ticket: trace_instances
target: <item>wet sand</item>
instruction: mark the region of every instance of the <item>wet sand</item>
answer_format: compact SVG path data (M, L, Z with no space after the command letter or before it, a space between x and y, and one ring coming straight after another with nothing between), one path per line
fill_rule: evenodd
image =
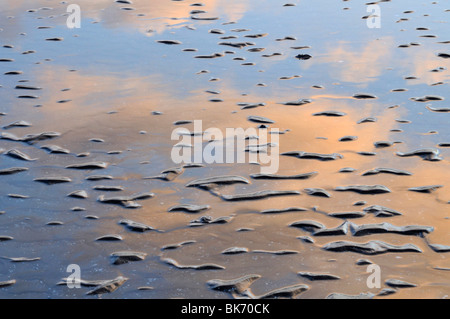
M448 298L450 291L450 178L449 81L450 7L444 1L390 1L381 3L381 28L369 29L366 24L366 5L352 1L291 1L234 1L205 0L201 6L194 1L80 1L82 21L80 29L67 29L67 3L40 1L0 1L0 298L238 298L278 297L301 298L352 297L387 298ZM279 169L275 176L261 175L261 166L254 163L206 164L191 168L172 162L172 130L182 127L194 131L194 120L202 120L202 128L254 128L279 129ZM71 264L79 265L84 283L80 289L69 289L64 282ZM381 268L381 288L367 287L367 266L373 263Z

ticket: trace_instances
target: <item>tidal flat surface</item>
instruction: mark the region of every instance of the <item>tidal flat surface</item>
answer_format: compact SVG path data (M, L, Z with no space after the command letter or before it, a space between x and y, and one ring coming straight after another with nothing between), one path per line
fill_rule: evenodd
M67 28L68 3L51 0L0 1L0 298L333 298L346 297L379 298L448 298L450 291L450 117L449 92L450 74L450 2L393 0L371 3L379 6L380 28L368 28L368 3L357 1L320 0L291 1L265 0L190 0L76 1L81 9L81 28ZM276 146L280 155L277 173L263 174L259 163L203 163L199 165L175 164L171 155L176 141L171 139L174 129L183 128L193 137L213 127L225 132L226 128L257 128L261 136L276 127L277 146L261 140L247 147L245 154L265 152ZM68 265L78 265L81 272L81 289L67 288ZM369 264L380 266L380 288L367 285ZM208 146L208 140L195 140L176 146L181 149ZM195 120L202 120L200 132L193 132Z

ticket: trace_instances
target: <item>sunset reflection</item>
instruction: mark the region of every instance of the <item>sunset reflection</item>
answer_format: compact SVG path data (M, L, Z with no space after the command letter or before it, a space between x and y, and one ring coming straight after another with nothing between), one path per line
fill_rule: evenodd
M405 1L379 4L385 12L381 29L369 29L363 16L367 14L365 5L327 0L322 4L294 1L295 6L278 1L205 0L202 7L194 1L81 1L81 29L69 29L66 25L68 3L49 0L0 1L0 135L0 234L2 254L12 259L0 260L0 282L14 278L18 282L0 290L0 298L86 298L86 290L54 285L67 275L65 269L72 264L81 266L83 280L130 278L103 298L218 298L262 296L272 290L299 284L308 284L308 290L292 298L324 298L334 293L356 296L368 292L372 298L445 298L449 293L450 192L448 108L449 60L438 53L448 53L444 3L426 7L432 18L424 20L420 5ZM171 156L174 145L173 131L183 127L192 139L182 147L201 151L217 142L200 134L211 128L223 133L230 128L254 129L260 136L247 136L246 145L254 140L258 150L277 152L279 167L273 176L260 176L262 163L198 163L187 165L177 163ZM250 274L261 275L248 292L235 295L213 289L207 284L211 279L234 279ZM383 251L327 250L325 245L341 241L362 244L376 240L397 248ZM381 288L368 288L366 266L356 264L363 257L382 268ZM414 283L419 287L395 290L391 296L378 295L390 278ZM340 276L340 280L309 280L298 275L299 271ZM402 214L379 217L367 208L376 204ZM352 233L355 225L367 225L369 233L359 237ZM31 257L22 269L9 262L16 257ZM293 151L315 153L309 159L283 155ZM368 176L362 174L377 167L395 170ZM272 128L282 132L270 141L263 138ZM423 152L439 152L440 161L430 161ZM358 218L334 216L330 213L358 212ZM358 186L360 191L337 191L337 186ZM433 226L431 233L414 232L415 227ZM290 225L305 220L314 226L300 228ZM388 188L389 192L366 191L375 185ZM201 132L194 132L194 121L201 121ZM142 255L122 256L116 252L138 252ZM373 228L373 224L390 223L381 230ZM396 154L418 151L422 153L403 157ZM321 235L317 230L331 230L331 234ZM416 10L416 15L403 13L410 8ZM425 97L425 103L412 100L416 97ZM322 196L307 191L318 188ZM296 175L318 172L304 178ZM411 189L425 186L435 186L429 189ZM411 18L397 22L401 15Z

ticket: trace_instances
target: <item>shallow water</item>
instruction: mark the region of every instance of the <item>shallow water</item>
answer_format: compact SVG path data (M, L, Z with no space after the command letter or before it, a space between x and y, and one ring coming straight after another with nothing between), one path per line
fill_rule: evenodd
M391 278L416 284L414 288L398 288L394 294L374 298L447 298L450 292L450 234L449 147L449 77L450 5L446 2L396 0L381 3L381 28L366 27L366 5L355 1L291 1L296 6L284 6L285 0L203 0L204 6L192 6L196 1L133 1L132 5L103 1L80 1L82 21L80 29L67 29L66 4L51 0L0 2L0 60L0 102L1 149L0 170L21 166L29 169L0 177L0 236L12 236L13 240L0 241L0 257L41 258L23 263L0 258L0 282L14 279L17 283L0 289L0 298L84 298L91 288L72 289L55 284L68 275L67 266L79 264L83 280L129 278L120 288L102 298L229 298L233 295L209 288L208 281L215 279L233 279L254 273L262 276L251 285L252 294L259 296L278 288L305 283L309 288L298 298L324 298L333 293L377 295ZM256 179L249 176L260 173L260 166L253 164L206 164L202 167L186 168L173 179L146 179L178 166L171 159L173 129L180 127L194 130L194 124L172 125L179 120L202 120L203 128L255 128L260 124L246 120L250 116L261 116L276 122L269 127L288 131L278 136L279 153L299 151L323 154L342 154L342 158L326 161L280 155L278 176L319 172L309 179ZM379 205L401 212L399 216L379 217L370 212L349 221L357 225L387 223L401 227L410 225L431 226L433 230L420 236L416 234L379 233L353 237L352 232L322 236L288 225L306 220L319 222L329 229L339 227L346 219L326 215L338 212L362 212L371 205ZM370 256L351 251L337 252L326 250L327 244L339 241L363 243L376 240L399 246L412 243L420 252L388 252ZM224 185L213 191L184 186L193 180L224 175L239 175L251 182ZM230 202L216 195L246 194L265 190L302 192L296 195ZM98 197L128 196L149 191L154 197L135 201L143 207L133 209L98 201ZM362 257L381 267L381 288L367 287L368 267L355 264ZM384 185L390 193L368 194L336 190L337 186ZM114 266L110 254L122 251L147 253L145 259ZM5 139L6 133L21 137L42 132L60 132L50 139L25 142ZM438 149L440 161L398 155L425 148ZM203 216L231 217L227 223L212 223L196 228L189 224ZM212 264L224 267L216 270L180 269L163 261L169 257L182 266ZM151 226L153 230L137 233L118 223L125 218ZM167 211L179 204L209 205L210 209L197 212ZM298 275L299 271L339 276L340 280L312 280ZM367 171L380 167L408 171L410 176L384 173L362 176ZM98 162L107 163L107 168L70 169L66 166ZM48 177L67 177L70 181L51 185L33 180ZM307 195L306 188L323 188L331 197ZM301 206L304 210L265 214L261 211ZM191 19L191 10L206 10L195 17L218 17L217 21ZM50 153L41 146L58 145L69 154ZM122 241L95 241L99 237L112 234L121 235ZM429 185L443 186L427 193L408 190ZM6 155L12 149L22 152L31 162ZM222 254L230 247L247 248L241 254ZM79 190L86 191L88 198L74 198L66 195ZM282 103L310 98L311 103L287 106ZM255 43L241 48L224 45L220 42ZM86 180L91 175L110 175L114 179ZM95 186L122 186L124 190L106 191ZM169 250L162 247L188 241L196 241ZM445 245L447 252L433 250L429 244ZM238 103L263 104L255 108L242 108ZM339 110L341 117L317 113ZM388 147L374 147L377 141L388 141ZM359 99L357 94L374 95L373 99ZM308 235L315 243L304 242L299 237ZM338 172L347 166L355 169L349 173ZM355 136L352 141L338 141L345 136ZM368 116L377 120L357 124ZM273 254L284 250L298 252L290 254ZM27 121L16 126L6 127L15 121ZM195 58L222 53L214 58ZM416 99L431 95L424 103ZM368 157L358 152L376 152ZM61 225L47 225L56 220Z

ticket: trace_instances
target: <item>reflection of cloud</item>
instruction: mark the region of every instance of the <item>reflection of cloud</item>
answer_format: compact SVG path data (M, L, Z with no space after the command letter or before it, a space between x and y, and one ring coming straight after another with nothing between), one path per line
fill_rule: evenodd
M422 83L431 84L449 79L448 72L431 72L431 70L444 66L450 69L450 63L443 59L439 58L431 51L424 48L414 48L414 50L405 49L407 57L403 59L399 59L399 64L406 72L411 72L405 75L416 76L419 78L413 82L415 83Z
M210 21L195 21L190 19L190 14L191 10L198 9L206 11L203 15L206 17L215 16L220 17L222 22L237 21L242 18L245 13L248 9L248 3L237 0L206 0L202 2L205 5L201 7L192 6L186 2L151 0L136 0L131 4L121 4L115 3L111 0L99 0L93 1L82 0L74 2L81 6L82 20L101 22L104 27L111 28L133 27L146 34L149 29L159 33L166 31L168 26L177 27L182 27L188 25L210 23ZM25 0L19 0L15 1L0 1L0 11L3 15L14 16L11 23L18 25L21 21L30 17L34 18L39 17L47 17L53 14L57 19L59 16L58 22L64 23L65 19L60 16L66 14L66 9L69 4L53 3L42 0L35 1ZM30 12L24 17L23 13L31 9L36 10L36 12ZM132 8L135 10L123 10L120 8ZM0 23L0 27L5 27L4 23ZM40 8L49 8L49 10L43 10Z
M392 65L393 48L397 49L393 37L386 37L381 40L375 40L368 42L366 46L360 49L349 43L341 42L329 49L324 58L310 61L310 66L317 64L329 63L330 73L336 78L341 81L356 83L365 87L367 83L377 81L379 76L383 74L388 67ZM412 49L402 49L401 53L405 54L405 57L395 58L396 68L402 68L404 76L416 76L420 78L413 83L423 83L430 84L442 81L448 80L448 74L444 72L430 72L431 70L441 66L450 67L449 63L443 59L437 58L434 52L422 47L416 47Z
M160 80L158 75L135 77L127 77L123 74L109 75L94 75L84 71L70 72L63 66L52 65L51 67L40 68L35 80L43 88L39 102L45 106L39 110L46 123L53 123L53 125L62 125L63 129L70 128L70 123L85 120L91 116L113 110L118 111L125 109L128 116L132 116L144 111L148 114L163 104L171 105L176 104L177 99L171 96L171 90L159 84ZM66 103L56 103L58 100L72 100ZM60 90L70 87L70 90L65 92Z
M386 37L383 41L377 40L370 41L362 48L358 49L354 46L342 41L335 44L328 51L325 57L315 60L311 59L311 65L319 63L329 63L330 73L336 78L342 81L357 83L361 85L376 81L390 63L391 49L394 43L392 37Z

